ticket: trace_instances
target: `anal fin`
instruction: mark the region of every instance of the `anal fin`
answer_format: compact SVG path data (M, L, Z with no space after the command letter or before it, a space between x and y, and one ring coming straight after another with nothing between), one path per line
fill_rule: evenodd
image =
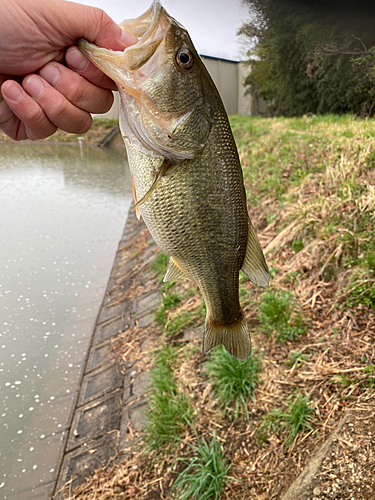
M246 252L242 268L242 270L249 279L255 284L262 287L268 286L270 277L267 264L260 244L254 228L249 218L248 220L248 238Z
M165 276L163 280L164 282L181 280L185 279L189 279L173 258L171 256L169 263L167 271Z

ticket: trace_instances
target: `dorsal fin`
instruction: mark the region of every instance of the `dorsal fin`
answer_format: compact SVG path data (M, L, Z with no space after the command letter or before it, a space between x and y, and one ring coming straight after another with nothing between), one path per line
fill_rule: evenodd
M268 286L270 277L268 269L262 249L250 219L248 219L248 238L245 258L243 263L242 270L249 279L255 284L262 287Z

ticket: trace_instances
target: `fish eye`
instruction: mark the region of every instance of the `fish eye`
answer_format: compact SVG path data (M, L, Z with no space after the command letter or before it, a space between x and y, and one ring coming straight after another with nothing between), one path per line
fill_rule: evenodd
M189 69L193 66L194 60L193 56L189 49L185 48L181 48L178 52L176 56L176 61L179 66L184 69Z

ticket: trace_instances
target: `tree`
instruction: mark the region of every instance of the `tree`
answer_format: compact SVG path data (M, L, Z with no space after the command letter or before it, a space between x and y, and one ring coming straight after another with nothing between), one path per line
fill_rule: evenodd
M295 116L310 113L360 113L373 111L374 94L372 88L374 77L369 78L369 72L371 48L375 43L375 31L370 24L374 16L363 8L365 4L349 2L348 0L318 2L287 0L243 0L249 7L252 17L252 21L243 25L239 34L251 41L252 47L249 53L251 70L246 82L252 92L264 98L268 102L270 113L277 115ZM367 57L366 63L360 57Z

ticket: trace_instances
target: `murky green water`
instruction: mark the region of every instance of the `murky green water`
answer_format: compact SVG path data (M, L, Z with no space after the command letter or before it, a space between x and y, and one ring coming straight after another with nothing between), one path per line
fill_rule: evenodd
M0 405L0 497L6 499L47 498L47 492L56 477L62 442L70 418L76 390L95 321L105 289L131 200L130 180L124 150L117 151L69 146L39 146L4 144L0 146Z

